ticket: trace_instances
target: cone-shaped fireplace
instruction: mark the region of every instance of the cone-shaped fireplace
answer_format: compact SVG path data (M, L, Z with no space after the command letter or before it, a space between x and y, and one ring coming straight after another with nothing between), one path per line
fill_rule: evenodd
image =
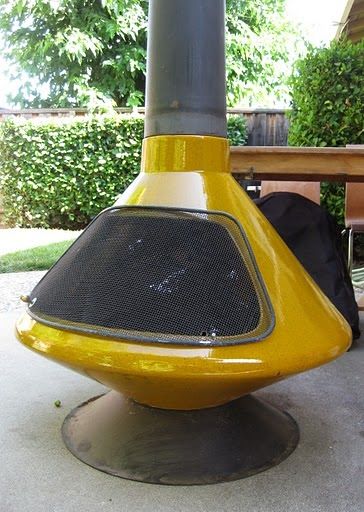
M101 470L127 478L152 482L181 484L210 483L244 477L277 464L293 450L299 437L293 419L246 394L252 391L335 359L349 347L351 336L348 325L307 274L271 226L231 176L226 128L224 42L224 0L150 0L146 122L141 173L114 206L100 214L32 291L28 312L17 322L17 334L22 343L41 354L105 384L115 390L76 409L66 419L62 431L67 446L78 458Z

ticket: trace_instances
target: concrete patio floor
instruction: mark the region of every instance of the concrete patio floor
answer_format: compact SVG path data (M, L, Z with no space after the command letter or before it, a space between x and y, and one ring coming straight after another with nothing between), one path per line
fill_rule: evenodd
M60 430L63 419L72 408L89 398L103 391L102 386L31 353L14 340L13 325L20 312L0 314L0 402L1 406L0 425L0 512L132 512L136 511L241 512L364 512L364 335L354 349L333 363L262 390L256 394L291 413L300 426L301 439L298 447L292 455L277 467L249 478L235 482L210 486L176 487L152 485L123 480L97 471L83 464L69 453L62 442ZM57 409L53 403L59 399L63 406ZM364 329L364 315L360 326Z

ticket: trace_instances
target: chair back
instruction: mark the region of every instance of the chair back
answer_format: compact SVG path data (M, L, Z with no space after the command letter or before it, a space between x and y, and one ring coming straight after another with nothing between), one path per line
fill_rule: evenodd
M364 231L364 183L351 183L346 183L345 204L345 224L347 228L352 228L356 231ZM364 149L364 145L347 145L348 148L353 148Z
M345 224L347 228L353 227L355 231L362 230L364 231L364 183L346 183L345 204Z
M261 181L261 189L260 198L272 192L292 192L297 193L305 197L318 204L320 204L320 182L312 182L290 181Z

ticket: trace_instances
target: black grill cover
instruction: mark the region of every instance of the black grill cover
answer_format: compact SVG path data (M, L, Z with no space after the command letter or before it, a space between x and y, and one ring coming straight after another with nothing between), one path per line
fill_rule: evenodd
M267 294L242 229L234 219L223 213L137 207L115 207L105 211L97 217L33 290L31 294L30 314L39 321L59 328L129 340L168 343L220 345L257 341L265 337L273 328L273 313Z
M358 309L342 246L340 230L334 219L326 210L315 203L299 194L288 192L274 192L255 201L258 207L271 223L294 254L325 294L346 319L351 326L354 340L360 336Z

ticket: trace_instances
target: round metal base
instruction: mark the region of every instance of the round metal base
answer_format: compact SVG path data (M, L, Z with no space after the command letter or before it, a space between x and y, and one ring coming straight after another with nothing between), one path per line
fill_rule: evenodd
M230 481L250 476L280 463L295 449L299 439L298 427L293 418L262 401L249 395L219 407L190 411L179 411L150 408L128 400L114 390L104 395L94 398L74 409L63 422L62 433L65 444L74 455L87 464L107 473L128 479L157 484L185 485L208 484Z

